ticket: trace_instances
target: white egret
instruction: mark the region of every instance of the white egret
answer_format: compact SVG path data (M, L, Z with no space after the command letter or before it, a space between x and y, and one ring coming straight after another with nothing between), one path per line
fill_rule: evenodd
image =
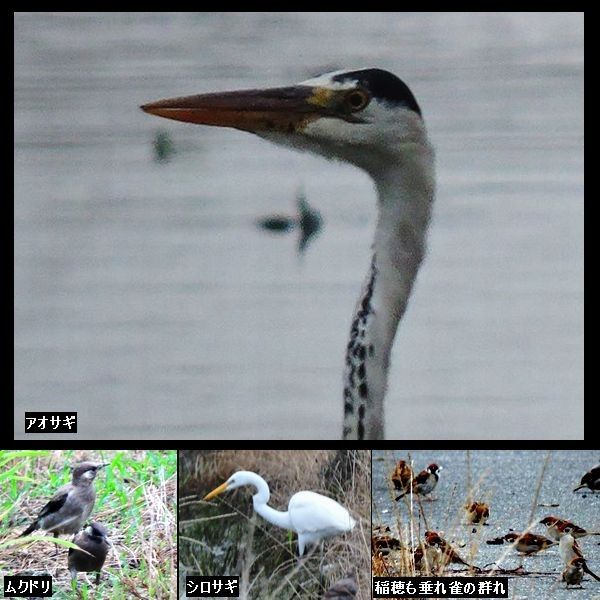
M378 215L371 263L354 313L346 355L344 381L344 439L384 439L384 401L391 350L399 322L405 311L417 273L425 252L425 240L434 194L434 152L429 142L419 106L408 86L396 76L384 70L371 68L330 73L287 87L206 94L162 100L141 106L144 111L158 116L191 123L235 128L253 133L278 144L315 153L352 164L367 172L374 181L378 195Z
M298 547L299 557L304 554L306 546L318 544L322 539L351 531L357 522L349 514L348 510L332 499L323 495L310 491L301 491L296 493L290 498L287 511L279 511L267 505L270 497L270 493L268 485L264 479L256 473L248 471L237 471L228 480L205 496L203 500L209 500L227 491L246 485L253 485L257 491L253 496L253 508L263 518L278 527L296 532L298 536Z

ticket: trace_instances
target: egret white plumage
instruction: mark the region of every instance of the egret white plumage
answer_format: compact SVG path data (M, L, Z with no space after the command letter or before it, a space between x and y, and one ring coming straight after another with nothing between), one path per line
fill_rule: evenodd
M279 511L267 505L270 498L270 491L267 483L262 477L252 471L237 471L228 480L205 496L203 500L209 500L227 491L246 485L253 485L257 490L253 497L253 508L263 518L278 527L296 532L298 536L298 547L299 557L304 554L306 546L316 544L325 538L341 534L352 530L356 522L350 515L347 509L329 497L310 491L301 491L296 493L290 498L287 511Z
M382 439L384 435L384 401L391 350L399 322L405 311L415 278L425 253L425 240L434 194L434 151L429 142L419 106L408 86L394 75L379 68L333 72L287 87L206 94L163 100L142 106L143 110L154 115L191 123L235 128L251 132L280 145L308 151L353 164L368 173L374 181L378 195L378 216L370 266L352 321L344 378L344 439Z

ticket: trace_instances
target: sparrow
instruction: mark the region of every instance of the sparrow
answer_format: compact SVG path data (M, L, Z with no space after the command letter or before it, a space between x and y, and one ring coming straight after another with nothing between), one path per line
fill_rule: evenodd
M374 553L379 552L383 554L389 554L390 550L396 549L400 549L401 545L400 541L390 535L372 535L371 541L372 551Z
M401 490L405 491L410 488L410 484L413 479L414 475L412 468L407 464L405 460L399 460L391 476L392 482L396 490Z
M485 525L489 517L490 512L488 504L481 502L473 502L470 504L465 505L466 517L468 523L479 524Z
M413 559L416 570L420 570L424 565L424 557L425 553L423 547L421 545L413 549Z
M464 565L473 569L478 570L478 567L475 566L468 563L463 559L460 556L449 543L436 532L432 531L425 531L425 545L427 548L432 547L437 547L443 555L443 559L446 564L451 563Z
M530 533L523 533L511 532L502 537L487 541L488 544L494 544L506 542L515 543L515 547L518 552L524 555L532 555L558 543L543 536Z
M574 558L581 558L581 569L600 582L600 578L594 573L588 567L582 552L580 548L572 534L572 529L570 525L567 525L562 528L562 535L559 544L559 553L562 560L567 567Z
M600 465L597 465L594 467L581 478L580 485L573 490L574 492L586 487L593 491L600 491Z
M425 496L431 493L437 485L439 478L439 472L443 468L432 462L425 470L420 472L417 476L413 478L412 485L412 492L424 496ZM410 487L407 489L394 500L398 501L410 491Z
M52 532L55 538L62 534L74 534L79 531L91 513L95 503L96 494L93 482L99 470L110 463L83 462L76 465L73 470L71 483L61 487L39 512L36 518L19 537L23 537L39 529Z
M568 588L571 585L580 585L583 578L584 571L583 566L585 562L582 558L576 557L571 560L564 569L562 573L562 580L566 582Z
M571 534L575 539L591 535L600 535L600 532L590 532L581 527L580 527L569 521L552 516L547 516L539 522L546 526L548 535L555 540L559 540L563 534L563 530L567 525L571 527Z
M100 581L101 569L104 563L111 544L107 537L107 531L103 524L94 522L73 538L73 543L80 547L83 551L72 548L69 549L68 556L68 568L71 574L71 579L76 580L78 572L96 572L96 586Z
M413 558L416 571L424 571L428 570L433 574L443 563L442 553L439 547L434 545L430 546L425 546L421 544L413 550Z

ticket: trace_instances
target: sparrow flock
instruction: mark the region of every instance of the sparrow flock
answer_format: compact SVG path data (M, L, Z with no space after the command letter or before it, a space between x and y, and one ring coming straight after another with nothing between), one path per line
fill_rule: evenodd
M562 579L567 587L580 585L586 573L599 582L600 577L591 570L577 541L588 536L599 536L600 532L589 531L570 521L549 514L538 522L546 528L546 536L528 532L518 532L512 531L500 537L487 540L487 544L512 544L517 552L523 556L529 556L557 546L559 555L563 563ZM440 575L450 563L461 565L475 572L481 572L480 568L466 561L438 531L427 530L423 539L412 548L408 548L414 569ZM406 460L399 460L390 476L391 483L394 489L401 492L394 500L398 501L410 495L429 497L438 484L441 467L434 462L416 475ZM402 550L403 546L400 540L393 536L389 526L374 526L372 536L372 552L374 559L380 560L394 550ZM470 501L464 506L466 524L486 525L490 515L490 507L486 502ZM585 487L592 491L600 491L600 464L583 476L579 485L572 491L576 492Z
M424 540L418 543L412 550L412 561L416 570L442 573L448 564L457 564L465 566L474 571L479 571L478 567L471 564L461 557L457 550L436 531L425 531ZM431 463L423 470L416 474L406 460L399 460L389 478L395 490L401 492L395 499L397 501L413 495L433 500L431 494L438 484L442 467L435 463ZM395 550L399 550L403 547L399 539L392 537L390 527L374 526L371 543L373 556L384 556ZM489 517L489 506L482 502L473 502L465 507L468 523L484 525Z

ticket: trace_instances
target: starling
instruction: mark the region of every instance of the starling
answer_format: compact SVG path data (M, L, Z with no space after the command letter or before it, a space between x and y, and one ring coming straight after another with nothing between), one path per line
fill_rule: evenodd
M60 488L45 506L41 509L36 518L19 537L23 537L39 529L52 532L55 538L62 534L75 534L81 529L84 523L91 513L94 506L96 494L93 482L99 469L105 467L109 463L83 462L76 465L73 469L72 482Z
M95 583L98 584L100 580L100 572L106 558L109 548L111 544L107 538L107 531L102 523L92 522L89 526L74 537L73 542L85 551L85 552L72 548L69 549L68 558L68 568L71 574L71 579L76 580L78 572L97 572Z

